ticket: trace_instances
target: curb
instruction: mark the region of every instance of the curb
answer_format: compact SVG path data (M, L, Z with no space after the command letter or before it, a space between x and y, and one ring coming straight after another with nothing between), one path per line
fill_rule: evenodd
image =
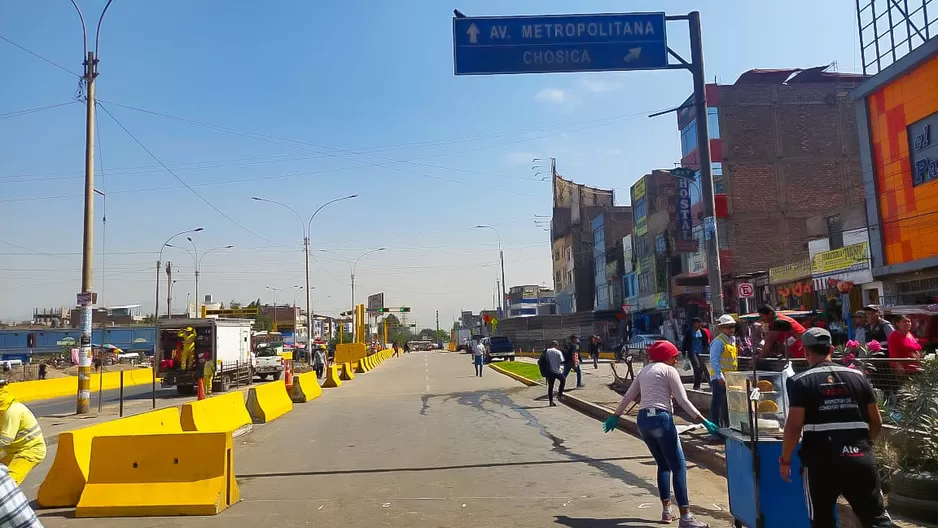
M707 444L694 438L686 438L681 441L686 458L707 469L722 476L726 476L726 464L725 457L708 448ZM614 411L565 393L559 401L565 405L577 411L600 421L604 421L612 415ZM490 368L528 386L545 386L543 384L506 370L500 367L489 364ZM618 423L617 429L636 437L641 438L636 421L624 416Z

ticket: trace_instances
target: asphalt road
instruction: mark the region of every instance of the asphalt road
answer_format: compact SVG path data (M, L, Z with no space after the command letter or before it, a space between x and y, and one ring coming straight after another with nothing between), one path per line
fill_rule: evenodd
M26 404L36 417L43 417L60 416L74 413L76 408L76 397L69 397L28 402ZM150 384L124 387L124 401L141 400L149 400L152 396L152 388ZM105 406L119 403L120 390L107 390L102 393L103 402ZM157 383L156 394L158 399L179 397L175 388L162 389ZM91 396L91 406L93 410L97 410L99 393L95 392Z
M395 358L338 389L326 389L324 396L236 440L235 464L242 501L215 517L146 519L145 526L176 527L336 526L349 527L546 527L657 527L660 509L655 490L655 467L642 441L618 431L603 435L600 423L566 407L548 408L541 388L524 386L487 368L484 378L475 378L469 356L434 352ZM730 526L724 478L693 466L688 475L693 509L712 526ZM69 527L121 528L142 526L139 519L74 519L63 511L40 511L46 528ZM23 488L33 499L53 453L28 479Z

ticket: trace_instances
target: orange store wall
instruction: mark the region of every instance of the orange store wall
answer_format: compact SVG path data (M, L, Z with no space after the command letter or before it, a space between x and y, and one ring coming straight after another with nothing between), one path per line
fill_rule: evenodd
M886 264L896 264L938 255L938 179L913 187L909 153L907 126L938 111L938 55L871 95L867 99L874 168L876 175L879 208Z

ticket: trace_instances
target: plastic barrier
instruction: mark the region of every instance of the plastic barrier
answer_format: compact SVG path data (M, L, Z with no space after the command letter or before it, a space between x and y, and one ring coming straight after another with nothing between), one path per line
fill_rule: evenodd
M215 515L240 500L234 469L231 433L211 432L185 432L187 433L95 437L92 442L89 478L75 510L76 517L121 517L126 516Z
M235 391L184 404L181 410L181 425L183 431L214 432L233 432L252 423L252 419L246 408L243 393L239 391Z
M249 389L246 406L249 413L254 423L267 423L291 411L293 407L293 403L286 391L285 384L277 381L253 387Z
M352 381L355 377L352 367L350 363L343 363L341 370L340 379L343 381Z
M352 362L361 359L367 355L367 346L363 343L347 343L336 345L336 348L334 361L339 364L347 362Z
M293 389L290 395L291 399L294 403L304 403L317 398L322 395L322 390L315 372L309 372L294 376L294 380Z
M55 457L52 465L38 492L38 504L43 507L71 507L77 505L83 489L88 481L89 465L91 460L92 442L95 437L109 435L142 435L160 433L182 433L179 408L167 408L99 424L59 434Z
M322 386L324 388L336 388L341 386L342 382L339 377L338 368L336 364L332 362L326 370L326 377L325 381Z
M22 402L73 396L77 393L78 381L77 375L62 378L16 382L12 383L5 389L18 400ZM153 379L153 371L149 367L124 370L124 383L125 387L151 383ZM104 390L118 389L120 385L120 371L101 374L92 374L91 387L91 392L97 392L101 384Z

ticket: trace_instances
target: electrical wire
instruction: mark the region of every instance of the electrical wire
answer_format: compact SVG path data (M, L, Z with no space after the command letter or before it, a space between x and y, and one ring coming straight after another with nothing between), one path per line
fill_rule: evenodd
M104 111L128 136L152 158L193 194L203 202L223 217L238 227L252 235L268 242L272 242L271 240L257 233L240 223L216 206L191 186L166 165L119 121L113 115L106 107L98 103L97 107Z
M40 107L19 110L0 114L0 120L12 118L39 112L47 110L75 104L80 101L72 100L66 102L48 105Z
M1 35L0 34L0 39L45 62L55 67L80 79L82 76L55 62L23 46Z

